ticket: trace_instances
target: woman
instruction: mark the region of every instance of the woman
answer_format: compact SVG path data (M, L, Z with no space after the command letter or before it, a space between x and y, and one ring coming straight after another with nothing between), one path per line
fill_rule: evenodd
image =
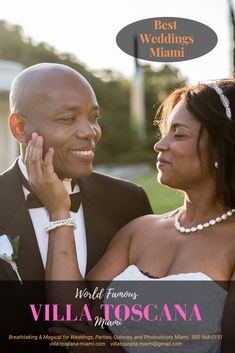
M184 192L184 205L180 208L163 216L149 215L136 219L119 231L103 257L87 276L86 280L111 280L118 275L118 279L144 279L148 276L154 278L167 278L172 279L171 275L178 275L179 281L185 274L187 279L194 279L194 273L199 280L225 281L224 288L229 289L228 283L235 279L235 216L235 79L218 81L212 84L199 84L194 87L178 89L167 98L160 109L161 119L160 124L162 139L153 146L158 155L157 160L158 182ZM31 185L49 212L51 222L49 226L49 245L46 274L48 280L82 280L77 262L73 234L73 222L69 217L70 199L62 183L53 171L52 161L54 151L51 146L43 161L42 156L43 138L35 134L28 147L25 161L30 178ZM219 341L202 349L202 352L218 353ZM231 341L227 326L222 351L225 352ZM225 326L228 322L231 309L226 303L224 315ZM229 293L228 302L233 295ZM220 305L224 305L223 298ZM64 220L61 224L58 220Z

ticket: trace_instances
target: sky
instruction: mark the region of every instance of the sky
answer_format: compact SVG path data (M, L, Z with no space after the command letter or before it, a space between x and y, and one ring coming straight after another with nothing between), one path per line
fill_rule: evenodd
M191 83L231 76L232 72L231 60L232 42L231 30L229 26L228 0L118 0L42 0L38 1L20 0L8 0L1 4L0 18L14 24L18 24L22 26L25 35L32 38L36 42L43 41L53 46L60 52L68 52L75 55L79 61L85 64L91 70L110 69L117 71L128 78L132 77L134 70L134 59L122 51L116 44L116 35L123 27L133 22L147 18L156 17L182 17L201 22L210 27L215 31L218 37L218 44L212 51L202 57L187 61L169 64L179 68L183 75L188 77ZM142 64L148 63L158 70L163 64L141 60ZM235 4L235 0L231 0Z

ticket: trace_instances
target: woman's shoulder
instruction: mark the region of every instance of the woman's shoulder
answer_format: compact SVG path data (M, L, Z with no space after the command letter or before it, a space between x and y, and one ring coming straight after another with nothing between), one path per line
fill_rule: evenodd
M169 220L173 219L179 210L180 209L174 209L176 210L172 210L163 214L151 214L142 216L135 219L128 224L129 227L134 227L138 225L138 226L145 225L147 222L149 225L154 224L163 224L161 223L166 222Z
M175 215L178 211L178 209L176 209L163 214L151 214L142 216L137 218L133 220L124 227L127 232L133 238L137 237L139 233L140 234L146 234L146 232L150 233L152 229L154 230L167 227L168 225L172 224L172 220L173 220Z

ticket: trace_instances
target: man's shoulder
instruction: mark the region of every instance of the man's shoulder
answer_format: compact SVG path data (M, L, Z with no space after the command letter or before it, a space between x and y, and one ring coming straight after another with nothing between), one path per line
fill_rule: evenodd
M88 198L97 204L98 207L103 209L108 218L112 219L112 222L120 226L122 226L133 219L143 215L152 213L152 209L146 194L142 187L137 185L130 181L95 172L93 172L90 176L83 179L80 185L82 193Z
M90 181L92 183L104 186L106 189L109 188L119 189L126 190L131 190L136 191L142 189L139 185L137 185L133 182L128 180L117 177L111 176L106 174L95 172L93 172L88 178Z

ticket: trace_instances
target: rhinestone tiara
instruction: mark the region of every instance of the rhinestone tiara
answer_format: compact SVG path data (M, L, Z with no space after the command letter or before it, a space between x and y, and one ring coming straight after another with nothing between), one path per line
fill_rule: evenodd
M228 99L224 94L223 90L217 85L214 83L212 83L211 86L216 92L219 96L222 104L223 104L224 107L226 112L226 115L231 121L232 115L230 104Z

